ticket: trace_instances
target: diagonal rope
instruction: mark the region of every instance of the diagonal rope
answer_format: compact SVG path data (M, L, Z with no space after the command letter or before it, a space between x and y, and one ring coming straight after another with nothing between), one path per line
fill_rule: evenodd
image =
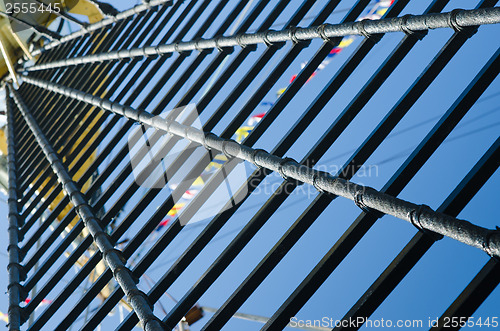
M160 131L172 134L203 146L208 149L215 149L229 156L250 162L259 167L266 168L276 172L286 179L292 179L312 185L320 192L326 192L352 200L359 206L365 208L370 208L409 222L413 224L418 224L420 228L438 233L482 250L493 256L500 256L500 234L494 233L490 230L456 218L434 211L429 206L415 204L386 194L369 187L356 184L342 178L336 177L326 172L319 171L298 163L288 158L282 158L271 154L263 150L255 149L242 145L230 139L224 139L212 133L208 133L172 120L156 117L150 113L104 99L70 88L31 77L24 77L25 82L95 106L132 120L152 127ZM491 61L500 62L500 49Z
M274 31L269 30L260 33L248 34L240 34L235 36L204 39L138 48L126 49L112 52L96 54L80 57L66 59L32 66L24 69L28 71L36 71L96 62L118 60L148 56L155 56L171 54L175 52L183 52L196 50L219 49L227 47L239 46L243 47L258 44L270 44L289 41L299 42L319 38L326 40L333 38L354 35L361 35L366 37L375 34L394 32L414 33L431 29L444 28L451 28L458 32L463 31L465 27L500 23L500 7L469 10L456 10L446 13L418 15L406 15L402 17L389 18L377 20L366 20L336 24L325 24L308 28L297 28Z
M143 13L145 11L149 10L153 7L160 5L171 5L173 0L152 0L147 3L136 6L128 10L121 12L115 16L107 18L93 24L88 25L82 29L62 37L58 40L54 40L41 48L33 51L31 55L35 56L39 55L44 52L54 48L69 41L73 40L77 38L98 30L104 27L108 26L117 22L128 18L134 15Z

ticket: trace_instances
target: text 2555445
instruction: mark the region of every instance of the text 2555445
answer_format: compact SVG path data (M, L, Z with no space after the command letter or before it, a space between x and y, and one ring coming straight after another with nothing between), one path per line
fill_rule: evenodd
M25 14L48 13L61 13L61 7L59 3L42 4L31 2L19 2L11 3L9 2L5 4L6 8L6 13L9 14L21 14L19 13Z

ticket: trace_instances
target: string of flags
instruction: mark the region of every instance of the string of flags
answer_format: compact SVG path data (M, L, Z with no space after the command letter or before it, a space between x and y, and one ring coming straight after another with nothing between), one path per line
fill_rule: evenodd
M202 189L206 182L215 171L221 168L228 159L224 154L219 154L214 157L212 162L206 167L201 176L199 176L188 190L184 193L182 197L167 214L167 218L161 221L155 230L157 233L168 225L170 221L176 217L179 213L197 194ZM318 67L307 81L308 82L317 75L320 71L325 69L335 56L353 43L357 36L347 36L342 39L338 46L334 47L324 60ZM251 133L254 128L262 119L267 112L259 112L248 119L246 124L237 129L233 137L234 140L240 143ZM365 15L358 19L358 21L367 19L374 20L380 19L387 11L391 7L395 0L378 0L372 7L368 9ZM272 107L275 103L268 101L263 101L260 106L265 106ZM276 93L277 97L284 93L287 87L278 89ZM289 83L291 84L297 76L297 73L291 77ZM307 65L307 61L300 64L302 69ZM170 188L175 190L175 185L171 185Z
M8 314L4 314L4 313L0 311L0 320L4 321L5 323L9 323ZM47 305L52 303L52 301L47 299L43 299L40 304L40 305L37 306L37 309L42 306ZM27 304L31 301L31 298L26 298L28 299L24 300L24 303Z
M53 301L46 299L42 299L41 303L38 307L42 306L40 305L45 305L53 303L51 302ZM28 304L31 300L31 298L27 298L24 302L26 304Z
M334 47L306 82L307 83L313 78L330 63L333 57L334 57L347 47L351 45L358 36L352 35L343 38L338 46ZM393 4L395 0L381 0L375 3L373 7L369 9L365 15L358 19L358 21L365 20L377 20L381 18ZM276 93L277 97L281 96L285 91L287 87L277 89ZM261 103L262 106L268 106L272 107L274 103L272 102L266 101ZM294 74L291 78L289 82L290 84L294 81L298 74ZM307 61L301 63L301 70L307 65Z
M167 214L167 218L161 221L155 229L158 232L168 225L171 220L189 203L203 187L213 173L224 165L228 160L224 154L218 154L213 159L211 163L206 167L201 175L195 180L191 186L182 196L182 197ZM251 132L257 124L265 116L265 112L254 115L249 118L245 126L240 127L236 132L233 138L236 142L241 143ZM169 185L172 190L176 189L176 185Z

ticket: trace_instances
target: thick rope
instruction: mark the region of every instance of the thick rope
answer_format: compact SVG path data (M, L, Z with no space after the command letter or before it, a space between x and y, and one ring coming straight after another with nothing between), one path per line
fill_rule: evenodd
M162 5L171 5L172 0L152 0L147 3L136 6L128 10L121 12L115 16L107 18L93 24L88 25L84 28L68 35L62 37L58 40L54 40L41 48L34 50L32 53L33 56L38 56L43 52L49 50L67 42L92 32L113 24L121 20L123 20L137 14L139 14L155 6Z
M466 244L480 249L493 256L500 257L500 233L475 225L467 221L458 219L401 199L382 193L370 187L359 185L338 177L333 176L329 173L316 170L298 163L290 159L278 157L267 152L242 145L230 139L223 139L212 133L203 131L174 121L155 116L150 113L94 96L78 90L30 77L23 77L25 82L39 87L95 106L162 131L184 138L201 145L208 149L215 149L229 156L250 162L257 166L269 169L278 173L287 179L293 179L311 185L321 192L326 192L337 196L341 196L362 204L366 210L375 210L415 224L415 213L418 213L418 222L419 228L431 231L449 237Z
M9 84L9 89L21 113L50 164L53 170L62 186L65 193L70 199L74 207L84 224L91 234L96 245L102 253L102 258L112 272L115 279L127 297L127 300L134 310L141 322L144 330L158 331L164 329L160 321L153 313L152 305L145 294L137 288L138 279L134 277L131 270L125 266L126 260L119 250L115 249L110 237L104 232L99 220L71 177L68 171L48 140L45 136L34 118L16 91Z
M400 17L375 20L366 20L332 25L328 24L307 28L295 28L279 31L266 31L259 33L204 39L153 46L89 55L40 64L25 68L26 71L36 71L89 63L135 58L139 57L165 55L180 52L209 49L215 49L238 46L243 47L250 45L261 44L269 45L290 40L294 42L304 41L319 38L326 40L336 37L342 37L350 35L361 35L366 37L375 34L394 32L414 33L439 28L451 28L456 31L467 32L466 27L500 23L500 7L494 7L471 10L456 10L446 13L418 15L419 16L407 15Z

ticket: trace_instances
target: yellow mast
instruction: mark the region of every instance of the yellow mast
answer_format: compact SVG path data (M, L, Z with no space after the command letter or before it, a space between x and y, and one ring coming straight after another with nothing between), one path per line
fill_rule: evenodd
M4 77L9 74L18 85L17 76L15 70L15 63L25 55L31 60L35 60L30 52L26 41L30 34L28 31L15 32L12 27L9 19L0 16L0 77ZM85 0L65 0L53 1L45 0L46 5L56 5L70 13L87 16L89 23L94 23L101 20L105 17L98 7L89 1ZM36 22L41 25L49 26L58 16L49 12L30 13L29 22ZM73 178L76 182L84 173L92 163L96 156L95 152L76 173ZM0 157L7 154L6 138L4 128L0 128ZM92 283L105 271L105 265L101 262L96 267L89 277ZM53 201L50 205L49 209L54 209L64 197L62 191ZM100 292L100 297L104 299L108 297L113 290L111 287L107 286ZM72 205L68 204L61 214L57 217L59 221L63 219L66 214L70 212ZM83 256L75 263L79 266L83 266L89 259ZM76 216L67 227L68 232L75 225L78 220ZM99 118L95 118L85 132L90 131ZM87 190L91 184L90 180L82 186L83 191ZM131 309L124 299L122 303L129 311ZM1 174L4 170L0 162L0 182L2 177ZM88 254L93 254L94 252L91 247ZM93 139L89 139L88 145L92 144ZM18 18L23 19L22 15L19 13ZM96 44L103 40L95 40ZM4 13L6 8L0 8ZM84 230L83 236L87 235ZM76 145L82 142L79 140ZM45 185L49 184L46 180ZM50 194L46 193L46 197Z

